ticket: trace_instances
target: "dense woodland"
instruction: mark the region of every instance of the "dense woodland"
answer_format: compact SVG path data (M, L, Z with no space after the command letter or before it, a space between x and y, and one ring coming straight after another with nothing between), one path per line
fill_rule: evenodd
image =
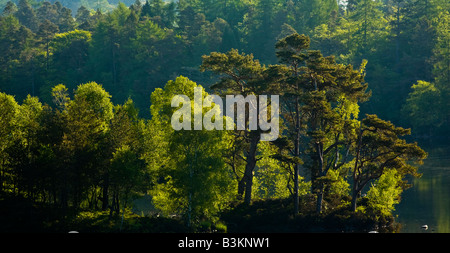
M84 225L86 231L93 230L94 224L104 224L100 231L114 231L111 222L122 214L120 229L127 227L131 231L208 231L212 226L221 231L242 231L231 224L260 224L254 231L271 232L263 223L276 220L279 226L290 224L289 231L296 231L309 222L315 231L325 221L348 231L372 229L375 223L389 221L403 191L409 187L407 178L418 175L417 168L427 155L414 140L431 145L449 135L450 33L450 3L446 0L268 0L246 1L228 0L206 1L195 0L165 1L42 1L1 1L0 35L0 212L4 231L29 229L32 223L40 230L55 230ZM192 99L194 87L204 87L203 97L209 94L257 95L280 94L282 130L278 139L272 142L260 141L262 130L207 131L174 131L170 125L171 116L176 109L171 106L171 97L182 93ZM149 197L153 212L131 214L132 207L141 196ZM348 225L356 220L368 227L356 228Z

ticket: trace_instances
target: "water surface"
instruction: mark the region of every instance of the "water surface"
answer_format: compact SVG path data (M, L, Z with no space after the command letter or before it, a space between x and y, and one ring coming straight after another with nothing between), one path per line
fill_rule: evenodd
M412 180L413 187L403 192L401 204L397 205L395 214L398 215L397 221L402 224L401 232L406 233L450 233L450 150L446 149L437 149L433 150L427 150L429 153L429 157L419 169L419 172L423 174L421 178ZM424 225L428 226L427 230L420 228Z

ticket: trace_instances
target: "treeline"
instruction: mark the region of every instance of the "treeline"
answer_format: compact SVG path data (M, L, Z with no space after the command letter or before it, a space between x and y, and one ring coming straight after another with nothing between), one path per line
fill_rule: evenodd
M28 2L33 8L37 8L41 5L46 1L54 4L59 4L70 9L74 14L82 6L83 6L89 9L95 10L99 10L103 12L107 12L113 10L117 5L120 1L128 6L134 3L136 0L125 0L121 1L117 0L28 0ZM0 8L2 9L10 2L18 4L19 0L0 0Z
M133 190L142 189L144 182L141 172L143 168L137 159L138 150L142 149L142 125L137 118L137 111L131 101L119 106L113 106L110 100L110 95L97 84L92 82L79 86L73 100L67 95L67 88L63 85L54 86L53 90L54 108L39 102L38 98L29 96L19 105L12 96L1 93L1 127L2 131L1 156L2 161L0 183L2 193L11 194L15 196L24 196L37 203L48 203L66 210L69 205L77 208L83 206L94 210L102 204L104 208L108 207L119 212L119 198L123 200L123 194L130 197ZM96 187L101 185L102 192Z
M180 75L188 76L195 81L208 85L214 82L209 77L198 72L201 56L213 51L224 52L234 48L253 55L265 64L276 64L274 47L277 40L294 31L310 36L312 48L321 50L325 55L335 55L337 62L359 66L363 59L367 59L366 79L370 84L372 95L371 101L361 107L364 112L375 112L385 118L399 124L413 127L416 136L428 138L434 136L448 136L448 115L447 110L449 74L449 2L444 0L386 0L368 1L304 0L300 1L282 0L241 1L235 0L206 1L186 0L166 2L160 0L136 1L128 7L121 3L111 11L105 13L104 1L87 1L73 13L67 2L27 1L5 1L1 21L0 40L1 90L22 99L28 94L33 94L50 103L50 90L55 84L64 83L72 91L78 84L93 81L100 83L113 95L114 102L121 103L131 96L140 109L143 116L148 117L148 95L157 87L161 87L166 81Z
M330 210L340 209L379 217L390 216L403 190L408 187L406 175L417 176L417 167L427 155L416 143L407 143L402 136L410 134L410 130L398 127L371 114L359 121L359 103L368 100L367 85L364 80L364 64L358 70L349 65L338 64L333 57L324 57L318 50L309 50L309 37L294 33L276 42L276 54L280 64L265 66L251 56L233 49L225 53L214 52L202 58L201 71L211 71L221 77L212 87L220 95L261 95L273 93L281 95L281 117L283 130L277 140L270 142L261 142L262 129L251 130L246 119L245 130L223 131L218 130L176 131L171 127L171 118L177 107L172 106L172 96L183 94L194 100L194 88L201 86L183 76L168 82L163 89L157 87L151 96L151 120L141 119L131 98L122 105L112 104L110 95L97 83L91 82L77 86L72 98L63 84L52 87L52 105L43 105L37 97L28 96L20 106L11 95L0 93L1 137L0 190L4 196L22 196L34 202L53 206L62 210L109 210L110 214L122 212L132 204L132 200L147 193L152 196L152 202L162 214L183 216L189 226L204 220L213 220L233 202L238 201L249 204L255 199L292 198L294 214L306 211L299 204L299 199L309 199L315 206L313 213L326 213ZM212 105L203 108L203 114L211 113ZM364 202L359 201L363 192L368 192ZM209 94L203 91L202 98Z

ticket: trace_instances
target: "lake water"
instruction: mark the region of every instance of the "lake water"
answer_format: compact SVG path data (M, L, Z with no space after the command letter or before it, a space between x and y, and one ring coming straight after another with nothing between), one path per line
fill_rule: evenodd
M401 233L450 233L450 149L436 149L434 150L427 150L429 154L428 158L419 169L419 172L423 174L421 178L412 180L413 187L403 192L401 203L397 205L395 214L398 215L397 221L402 224ZM428 226L427 230L421 228L422 224Z

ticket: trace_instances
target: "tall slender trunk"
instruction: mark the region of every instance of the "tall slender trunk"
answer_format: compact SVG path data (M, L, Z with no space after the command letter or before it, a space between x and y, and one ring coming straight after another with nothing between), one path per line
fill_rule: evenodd
M324 169L323 144L321 143L317 143L316 147L316 151L319 159L318 158L319 163L318 168L318 177L320 177L325 176ZM318 189L316 207L316 211L317 213L321 213L322 209L323 198L324 190L324 186L322 182L320 180L318 183Z
M109 212L109 220L111 220L113 215L115 203L115 200L114 193L112 193L112 199L111 206L108 208L110 209Z
M197 149L194 154L194 158L193 162L191 159L189 166L189 178L190 184L188 196L188 201L187 220L187 226L189 227L191 226L192 214L192 194L193 180L194 170L193 165L196 164L197 160Z
M323 194L324 188L323 190L323 186L322 183L319 187L319 191L317 195L316 210L317 213L321 213L322 211L323 202L323 198L324 192Z
M116 78L117 74L116 61L116 54L115 45L113 45L112 54L112 75L113 83L113 87L116 87Z
M362 144L362 139L363 131L360 125L360 130L358 138L358 142L357 151L355 159L355 165L353 171L353 189L352 198L351 209L354 213L356 210L357 200L359 189L358 178L358 174L357 172L358 168L358 164L360 157L361 148Z
M6 165L5 159L2 159L2 166L0 168L0 193L4 192L3 191L4 173L5 163Z
M352 212L356 212L357 202L358 192L357 188L358 190L358 185L356 181L354 181L353 189L352 193L351 210Z
M241 178L238 183L238 199L241 200L242 200L242 196L244 195L245 191L245 182L244 178Z
M63 213L65 216L67 211L68 205L68 194L69 180L68 182L69 174L69 170L71 170L72 163L68 166L63 166L62 169L63 174L62 175L62 180L60 200L60 204L63 211Z
M299 164L297 164L299 163L295 164L294 179L294 214L298 214L299 212Z
M252 190L253 172L256 165L256 156L257 146L260 140L260 134L259 132L257 133L249 133L251 134L250 147L249 152L247 157L247 161L243 178L242 179L245 185L245 188L244 203L249 204L250 204L251 200Z
M193 193L189 192L188 197L188 205L187 222L187 226L189 227L191 226L191 222L192 206L192 194Z
M300 125L299 104L299 99L297 96L295 102L296 103L295 107L296 117L296 133L294 145L294 153L295 157L299 157L300 134ZM298 163L295 164L294 175L294 214L298 214L299 210L299 169L300 167Z
M48 72L49 66L49 44L50 40L48 39L47 38L46 49L46 72Z
M365 0L365 7L364 11L365 9L364 16L364 42L363 46L364 48L364 52L366 52L367 44L367 15L368 10L367 9L368 5L367 7L367 0Z
M296 95L295 100L295 129L294 150L294 154L296 158L299 158L300 152L300 104L299 106L300 101L298 95ZM298 214L299 212L299 175L300 165L298 162L295 164L294 173L294 215ZM298 78L299 76L298 63L294 63L293 65L295 77ZM296 89L298 93L300 89L299 84L299 83L300 82L296 81Z
M31 80L32 88L32 96L35 96L35 67L34 58L33 56L31 62L32 72L32 76Z
M239 186L245 188L244 199L244 204L250 204L252 196L253 172L257 161L256 157L257 153L257 147L259 142L261 138L261 134L260 129L257 129L252 131L246 131L246 137L249 138L249 144L250 144L246 158L246 165L243 177ZM258 112L259 102L259 95L257 98L256 105L253 105ZM249 117L246 117L245 120L246 121L245 125L249 127ZM245 114L250 116L250 108L251 104L249 104L248 113ZM257 122L259 122L259 112L257 115Z
M107 209L109 205L109 198L108 194L109 186L109 178L108 174L106 174L104 179L102 193L102 209L103 211L107 210Z

